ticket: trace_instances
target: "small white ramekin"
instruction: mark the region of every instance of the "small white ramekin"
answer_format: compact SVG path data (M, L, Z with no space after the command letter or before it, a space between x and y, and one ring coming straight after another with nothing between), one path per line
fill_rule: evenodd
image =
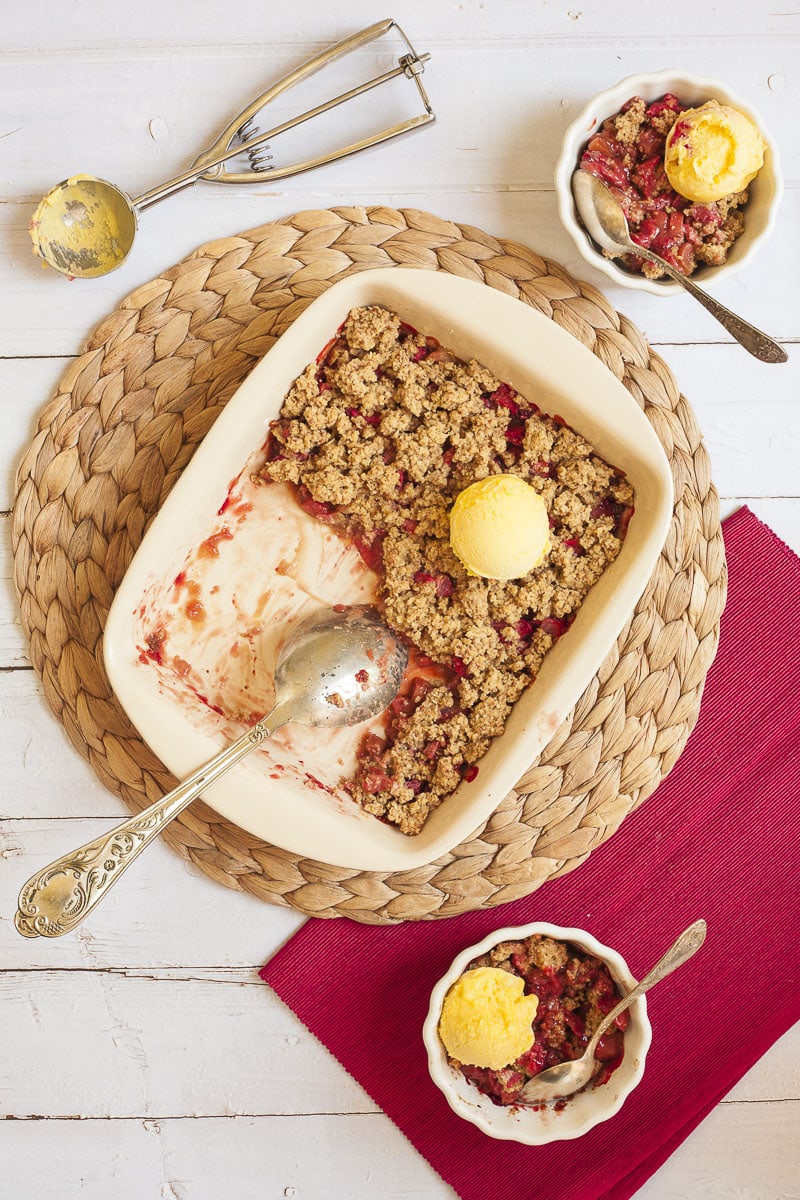
M433 989L429 1011L423 1027L423 1039L427 1050L430 1075L454 1111L492 1137L533 1145L576 1138L615 1114L642 1078L652 1034L644 995L631 1005L629 1024L624 1036L624 1054L622 1062L605 1084L585 1089L557 1106L551 1103L534 1107L504 1107L495 1104L449 1064L446 1052L437 1030L446 993L472 960L502 942L520 940L536 933L569 943L604 960L622 993L630 991L637 983L622 957L583 930L537 922L522 926L505 928L492 932L480 942L463 950Z
M565 131L555 173L555 187L560 219L584 259L618 284L657 295L680 294L683 290L681 285L669 279L651 280L628 270L617 261L606 257L590 240L577 215L570 184L572 173L577 169L582 151L593 132L599 128L605 119L618 113L627 100L637 95L649 103L668 92L674 93L682 103L695 107L711 99L733 106L749 117L759 129L767 148L763 167L749 186L750 198L744 211L745 229L733 244L724 265L699 267L691 277L698 283L707 284L742 268L773 230L783 189L778 150L758 113L745 101L716 79L696 76L672 70L634 74L595 96L581 111Z

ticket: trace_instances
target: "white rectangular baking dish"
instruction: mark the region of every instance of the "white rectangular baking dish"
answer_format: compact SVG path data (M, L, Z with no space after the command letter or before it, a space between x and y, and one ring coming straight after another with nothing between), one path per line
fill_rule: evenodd
M279 770L258 749L209 789L203 798L228 819L268 841L302 856L354 869L382 871L409 869L433 861L478 830L533 761L590 682L642 594L665 541L673 506L671 474L664 450L644 414L620 382L582 344L532 308L492 288L441 272L393 268L357 273L331 286L302 313L240 386L204 440L148 530L114 598L105 630L104 655L112 688L146 743L179 778L189 773L219 750L232 729L210 709L199 713L141 653L144 609L161 592L166 594L187 555L212 530L231 487L264 439L293 381L316 356L354 306L376 304L395 309L402 318L464 358L475 358L546 412L558 414L593 444L603 458L626 472L635 490L635 511L621 553L586 598L570 630L552 647L534 684L517 701L506 728L480 762L478 776L446 799L417 836L409 837L357 809L351 801ZM270 561L270 529L267 521L258 532L260 556L248 559L242 588L269 582L278 564ZM326 579L320 599L336 602L336 577ZM247 520L252 538L259 513L250 511ZM303 765L313 775L313 761Z

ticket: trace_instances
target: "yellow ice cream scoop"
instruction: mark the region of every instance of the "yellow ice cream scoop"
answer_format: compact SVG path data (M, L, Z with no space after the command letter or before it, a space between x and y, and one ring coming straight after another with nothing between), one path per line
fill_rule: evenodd
M478 967L465 972L450 988L446 994L439 1023L439 1033L448 1055L460 1063L498 1070L513 1062L534 1044L532 1025L538 1006L538 996L524 994L524 981L521 977L495 967Z
M549 525L547 509L542 497L528 484L516 475L498 474L471 484L458 495L450 514L450 545L470 574L503 580L521 578L540 563L549 549Z
M694 202L708 203L743 190L752 180L763 165L765 144L759 131L750 118L732 106L712 100L700 107L682 112L668 135L665 151L665 170L670 183L679 194Z

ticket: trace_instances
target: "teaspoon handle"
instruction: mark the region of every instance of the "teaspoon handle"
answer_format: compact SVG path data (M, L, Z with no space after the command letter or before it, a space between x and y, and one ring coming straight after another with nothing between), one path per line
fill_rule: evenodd
M781 345L773 339L730 310L703 290L688 277L684 275L659 256L637 245L633 245L632 249L637 255L647 258L661 266L675 281L680 283L748 352L761 361L771 363L787 362L788 355Z
M73 931L104 897L127 868L175 817L179 815L200 793L284 723L286 718L278 718L274 709L253 727L199 768L170 792L142 811L91 841L59 858L32 876L21 888L15 920L16 929L22 936L54 938Z
M636 999L670 974L695 954L701 947L706 937L707 925L705 919L699 919L687 928L641 981L605 1016L595 1032L584 1055L589 1056L602 1035L609 1027L620 1013L629 1007Z

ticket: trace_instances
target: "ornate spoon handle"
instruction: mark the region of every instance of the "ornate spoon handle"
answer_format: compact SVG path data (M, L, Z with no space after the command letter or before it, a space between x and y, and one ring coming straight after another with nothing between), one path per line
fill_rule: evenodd
M688 277L678 271L658 255L648 249L635 245L631 245L637 255L649 259L662 267L675 281L680 283L730 334L750 353L761 361L772 363L787 362L788 354L779 343L734 313L699 287Z
M696 953L704 943L707 931L707 925L705 919L699 919L687 928L647 974L604 1018L596 1030L585 1052L586 1057L592 1052L603 1033L607 1030L621 1012L626 1009L639 997L671 973Z
M144 810L91 841L56 860L30 878L20 890L15 923L18 932L27 937L57 937L74 930L104 897L127 868L160 833L166 825L182 812L200 793L284 723L288 717L277 717L275 709L253 727L201 767L169 793Z

